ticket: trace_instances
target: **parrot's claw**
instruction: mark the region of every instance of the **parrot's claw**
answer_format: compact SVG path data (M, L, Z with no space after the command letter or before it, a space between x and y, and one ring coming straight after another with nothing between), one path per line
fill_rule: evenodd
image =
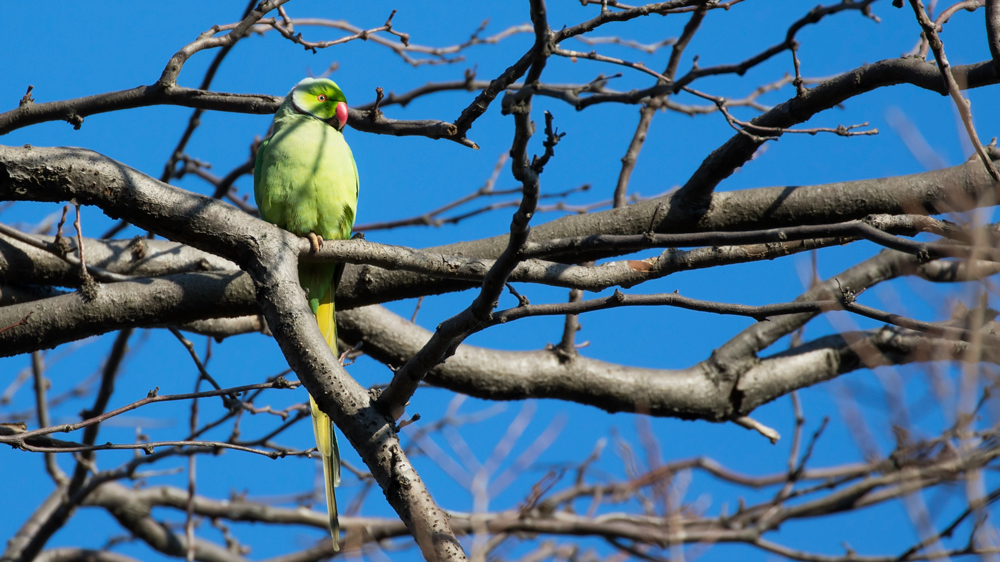
M309 239L312 253L318 253L322 247L324 241L322 237L318 235L314 232L309 232L307 236Z

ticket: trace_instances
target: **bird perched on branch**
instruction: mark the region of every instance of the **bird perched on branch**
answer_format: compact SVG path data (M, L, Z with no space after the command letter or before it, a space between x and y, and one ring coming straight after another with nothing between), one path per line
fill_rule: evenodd
M348 109L343 91L332 80L307 78L299 82L286 97L275 116L270 136L260 144L254 170L255 198L262 218L297 235L309 237L315 251L324 240L350 238L354 222L359 183L355 161L342 133L348 119ZM334 301L335 287L343 264L299 264L299 278L320 329L334 354L338 355ZM317 448L323 458L325 488L331 533L335 550L339 550L339 526L334 489L340 482L340 457L330 418L319 409L311 395L310 404Z

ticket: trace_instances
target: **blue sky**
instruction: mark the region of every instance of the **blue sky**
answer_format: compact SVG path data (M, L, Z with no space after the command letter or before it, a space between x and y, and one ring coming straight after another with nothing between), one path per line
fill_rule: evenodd
M0 42L6 52L0 84L0 110L14 108L30 83L37 102L67 99L153 83L172 54L213 25L237 21L244 2L143 3L13 3L6 6L8 22ZM778 185L803 185L924 172L893 128L903 114L947 165L959 164L971 154L948 97L900 85L860 96L809 121L810 128L867 123L881 132L873 137L786 135L721 185L721 191ZM283 95L300 78L339 65L331 77L342 86L352 106L372 101L376 87L400 93L432 81L460 79L467 68L481 80L495 77L531 45L531 34L514 35L499 44L470 47L461 63L412 67L375 42L356 41L312 54L270 32L241 40L219 70L212 90ZM468 134L481 147L477 152L447 141L347 133L362 179L357 223L399 219L443 205L480 187L510 144L514 123L494 104ZM565 424L557 440L490 505L493 510L514 507L549 468L581 461L600 439L611 440L597 466L598 474L624 475L623 463L615 451L616 434L637 448L640 419L556 401L493 404L468 398L458 411L499 410L489 420L460 429L473 454L483 463L513 420L526 408L535 410L530 424L501 471L551 424ZM752 321L679 310L635 308L586 314L578 341L589 341L585 356L637 366L680 369L697 363ZM534 117L549 109L565 136L541 179L544 194L591 184L591 190L570 196L569 203L583 204L610 198L639 108L604 104L581 112L553 99L535 98ZM60 121L12 131L0 143L85 146L158 178L192 110L178 107L154 107L90 116L79 131ZM364 28L378 27L395 8L394 26L420 45L445 46L463 41L487 18L486 36L528 21L527 3L336 3L296 0L287 6L290 16L342 19ZM912 11L878 1L873 9L881 24L848 11L800 31L802 70L806 77L828 76L909 51L920 36ZM892 447L882 385L897 376L905 383L907 401L917 404L928 392L926 374L913 366L879 372L861 371L801 393L809 433L827 416L832 418L813 455L814 467L863 459L837 409L835 396L855 394L885 453ZM706 155L734 134L719 114L697 117L662 112L655 119L630 184L630 192L650 196L684 183ZM737 62L783 39L788 24L806 14L812 2L747 0L728 11L711 11L680 66L683 73L697 54L701 66ZM774 261L678 274L635 289L734 303L763 304L791 300L801 292L810 257L801 255ZM665 460L705 455L748 474L784 471L790 438L774 444L735 425L650 419ZM252 498L278 498L307 491L315 476L313 460L273 460L228 451L220 457L199 459L199 492L218 499L245 492ZM896 503L821 522L787 525L775 540L834 554L845 541L864 554L899 552L915 535L900 503ZM161 394L191 391L196 372L186 352L167 331L137 334L111 407L127 404L159 386ZM246 159L253 138L266 134L270 116L207 113L186 151L222 175ZM209 370L224 386L258 382L286 368L275 342L252 334L213 345ZM15 530L51 489L40 456L6 450L0 454L0 477L23 479L0 509L0 528ZM505 233L511 210L502 210L439 228L412 228L368 233L368 240L422 247ZM863 302L929 320L947 315L941 297L968 298L967 287L934 288L936 302L926 303L927 287L909 279L873 291ZM188 424L185 405L156 405L117 419L103 428L100 440L132 442L138 427L157 440L179 437ZM97 371L114 335L107 335L48 352L53 395L74 387ZM502 349L537 349L560 339L562 318L526 319L476 334L468 343ZM582 83L602 74L624 73L608 85L620 90L649 86L649 75L597 62L551 58L542 79L551 83ZM953 65L989 59L981 12L955 14L942 36ZM741 76L721 76L696 83L701 91L737 99L793 70L787 52ZM418 99L405 108L386 108L389 118L454 120L473 97L466 91ZM254 560L286 553L323 538L319 530L281 530L275 540L258 540L259 527L236 525L233 531L252 546ZM49 544L100 547L109 536L93 532L100 526L121 534L107 514L85 508ZM443 508L470 511L472 499L433 459L415 457L416 467ZM595 32L650 43L678 35L688 17L648 17ZM715 513L742 492L696 472L684 497ZM872 244L858 243L819 252L820 275L826 278L878 251ZM417 322L430 329L468 304L473 293L427 299ZM969 93L978 131L986 142L998 129L998 110L988 88ZM0 221L28 228L62 209L59 205L18 204L0 213ZM549 2L549 25L555 29L592 17L598 8L564 0ZM434 421L446 411L454 395L437 389L422 389L408 409ZM788 397L758 409L754 417L790 437L793 419ZM363 386L386 382L392 373L364 357L348 370ZM805 329L809 340L844 325L875 326L860 318L834 315L834 323L818 318ZM198 53L186 65L178 82L196 88L215 50ZM649 55L607 44L599 52L664 67L669 50ZM114 223L95 209L84 209L84 234L96 237ZM0 387L5 388L30 361L26 356L0 360ZM930 436L949 420L933 406L913 421ZM53 413L57 422L74 421L90 399L72 399ZM522 287L533 303L565 300L563 289ZM27 386L0 408L0 417L29 408L32 398ZM245 417L243 435L266 431L276 421L268 416ZM361 510L366 515L392 515L377 490ZM312 436L304 423L284 438L286 444L307 448ZM299 27L309 40L333 39L343 34L327 28ZM271 404L276 408L304 401L304 393L275 392ZM209 185L190 175L172 184L207 194ZM701 557L705 560L726 560L737 550L716 545ZM764 104L776 104L795 94L790 86L761 97ZM183 486L184 474L153 476L146 483ZM160 559L140 546L123 544L119 551L149 560ZM132 455L101 454L98 466L107 469ZM203 401L203 420L222 414L218 401ZM388 303L389 309L409 317L414 301ZM506 168L495 186L500 190L517 185ZM252 194L251 177L236 182L241 194ZM743 560L765 560L758 551L738 551ZM562 47L586 52L592 48L570 39ZM747 501L768 497L774 490L747 494ZM734 114L748 120L756 112L738 107ZM361 487L348 480L344 494L348 498ZM218 533L206 527L198 532L217 540ZM560 213L544 213L536 221L554 220ZM166 519L179 522L183 515L165 512ZM535 137L530 150L541 152L541 140ZM599 540L583 543L607 552ZM360 466L352 450L344 458ZM516 304L508 294L500 306Z

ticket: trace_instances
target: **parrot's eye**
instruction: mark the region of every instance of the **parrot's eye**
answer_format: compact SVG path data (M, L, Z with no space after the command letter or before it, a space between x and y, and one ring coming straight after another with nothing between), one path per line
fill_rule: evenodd
M325 102L326 100L327 99L325 94L320 94L317 96L317 100L321 102Z

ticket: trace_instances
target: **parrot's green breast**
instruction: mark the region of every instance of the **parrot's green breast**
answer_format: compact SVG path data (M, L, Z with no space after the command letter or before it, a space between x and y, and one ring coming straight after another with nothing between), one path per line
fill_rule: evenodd
M358 176L352 153L342 134L331 126L315 117L293 113L276 120L274 132L260 147L255 167L255 195L257 204L263 219L298 235L306 235L312 232L325 239L346 239L351 236L358 196Z

